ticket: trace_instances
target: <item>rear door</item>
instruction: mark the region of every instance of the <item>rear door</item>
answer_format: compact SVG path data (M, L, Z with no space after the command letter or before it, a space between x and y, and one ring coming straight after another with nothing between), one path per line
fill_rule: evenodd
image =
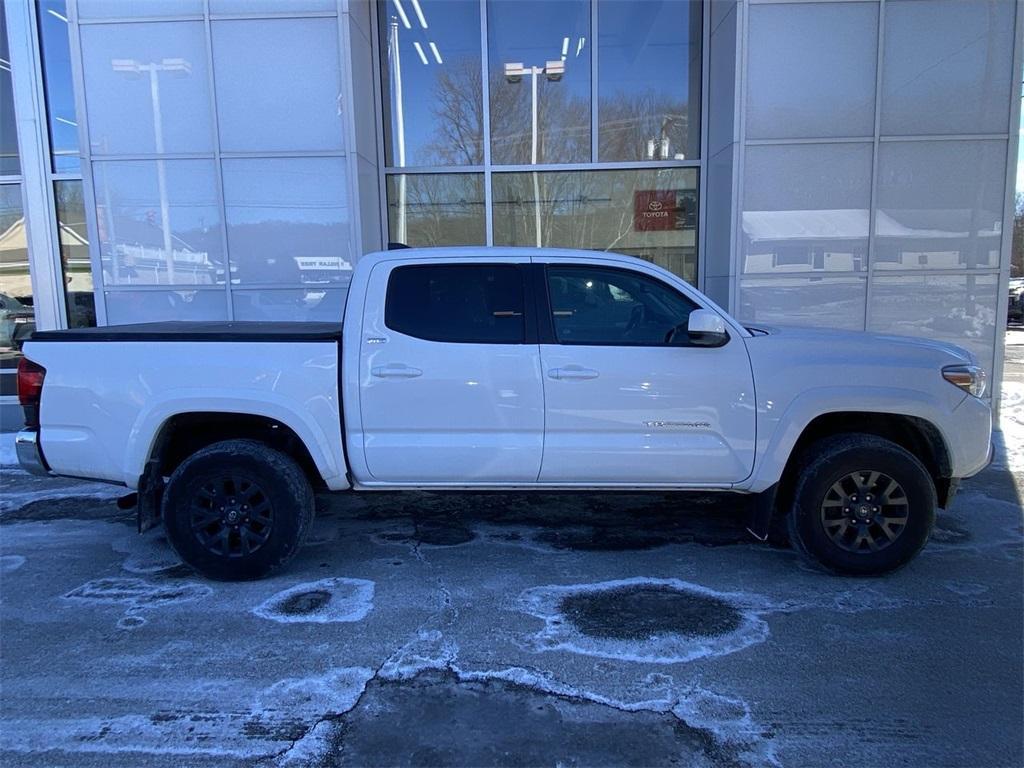
M676 484L727 484L745 479L752 470L754 456L755 402L751 367L743 340L735 337L719 348L690 346L684 330L689 314L699 304L652 272L567 261L546 264L536 275L538 295L542 296L539 323L546 403L546 435L541 482L559 483Z
M484 262L426 263L381 262L370 275L363 320L360 402L366 464L373 481L454 484L535 483L540 469L543 438L543 391L533 309L526 311L526 259L496 258Z

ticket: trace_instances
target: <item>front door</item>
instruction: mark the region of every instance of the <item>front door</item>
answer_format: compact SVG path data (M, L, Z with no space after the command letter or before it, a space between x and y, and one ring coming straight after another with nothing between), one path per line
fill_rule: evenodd
M616 267L559 262L546 265L550 320L551 342L540 345L546 403L546 431L541 483L681 484L727 484L747 478L753 467L756 414L751 366L742 339L735 338L718 348L690 346L685 333L687 318L697 303L654 274Z
M536 482L540 467L543 437L543 390L536 339L528 339L524 275L525 259L510 258L478 263L377 264L370 277L363 319L360 402L366 465L374 481L393 483L483 484Z

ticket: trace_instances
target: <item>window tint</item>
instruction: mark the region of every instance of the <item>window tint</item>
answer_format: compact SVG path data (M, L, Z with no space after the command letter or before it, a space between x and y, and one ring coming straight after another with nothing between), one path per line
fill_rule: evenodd
M684 345L688 343L685 328L690 312L698 308L693 302L658 280L630 271L592 267L553 267L548 270L549 292L556 338L561 344L645 345L649 346L668 345ZM673 337L672 332L680 325L684 330Z
M387 327L410 336L433 341L471 343L522 343L524 339L524 305L523 284L519 269L513 265L474 265L416 265L397 267L390 275L386 299L385 320Z

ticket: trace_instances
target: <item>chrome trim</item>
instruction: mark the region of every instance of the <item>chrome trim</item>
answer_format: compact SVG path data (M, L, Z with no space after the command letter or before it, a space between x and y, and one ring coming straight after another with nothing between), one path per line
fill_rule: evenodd
M37 429L25 429L17 433L15 440L16 453L20 467L31 474L47 476L51 474L43 456L39 442L39 434Z

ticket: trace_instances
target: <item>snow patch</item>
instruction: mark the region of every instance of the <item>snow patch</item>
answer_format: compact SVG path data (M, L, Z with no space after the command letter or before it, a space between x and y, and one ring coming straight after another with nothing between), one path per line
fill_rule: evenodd
M375 585L373 581L351 578L337 577L299 584L277 593L253 609L254 614L263 618L284 623L298 623L302 622L319 623L354 622L364 619L373 608Z
M374 672L370 669L359 667L331 669L323 675L298 678L289 678L278 681L258 695L253 710L260 718L286 717L306 720L321 717L328 714L335 715L343 714L354 707Z
M16 433L0 433L0 466L17 466L18 462L16 453L15 442Z
M134 574L149 575L163 572L182 565L182 561L174 552L167 541L162 529L152 529L141 535L134 531L122 533L110 542L114 551L127 556L122 565L123 569Z
M213 591L209 586L196 582L178 582L157 584L136 578L103 578L88 582L65 594L64 599L89 603L106 604L121 604L133 609L140 609L164 606L199 599L210 595Z
M110 485L88 482L60 482L51 487L45 485L37 486L29 491L13 491L6 488L0 498L0 513L16 510L38 501L77 498L101 500L117 499L127 492L124 488ZM28 475L19 469L4 469L4 473L15 472Z
M410 679L426 669L442 669L451 668L459 653L459 646L453 641L445 639L441 631L420 629L415 638L397 650L381 667L380 676L385 679L398 680Z
M535 651L564 651L618 660L665 664L680 663L711 656L726 655L765 641L769 635L768 625L758 615L769 607L764 598L747 593L720 593L702 586L674 579L637 578L563 586L544 586L526 590L519 598L523 611L544 620L546 626L531 638L531 645ZM686 635L669 632L656 634L643 638L601 637L582 633L563 612L563 601L570 596L600 593L640 586L649 586L677 591L681 594L720 601L735 610L738 618L737 628L715 636Z
M999 430L993 433L995 452L993 459L993 466L1008 469L1014 472L1024 472L1024 383L1003 379L1001 392Z

